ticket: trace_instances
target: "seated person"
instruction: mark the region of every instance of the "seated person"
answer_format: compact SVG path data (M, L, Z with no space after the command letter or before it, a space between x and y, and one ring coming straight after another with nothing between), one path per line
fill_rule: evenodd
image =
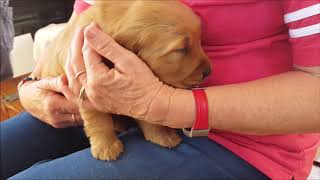
M83 33L80 31L74 35L73 46L82 47L82 38L86 39L83 50L74 48L70 61L75 62L66 69L86 69L86 73L72 83L75 86L68 88L66 77L48 78L37 81L24 82L19 91L21 101L29 113L23 113L1 124L1 178L23 179L38 178L75 179L79 178L90 179L210 179L306 179L310 171L315 153L320 141L320 80L319 29L315 28L319 23L319 14L316 10L319 5L316 1L298 1L294 0L272 1L249 1L238 3L227 1L182 1L191 8L202 18L203 28L202 46L212 60L214 71L203 84L208 102L208 112L211 131L207 137L191 138L184 136L181 145L171 150L162 148L145 141L137 129L132 129L119 135L127 149L117 161L109 162L95 160L91 155L88 142L80 126L82 122L78 110L77 92L81 86L85 86L90 105L102 111L136 117L135 113L129 110L130 104L151 104L151 107L141 106L134 107L140 112L148 112L141 118L148 122L179 128L192 127L197 113L192 90L177 89L164 84L158 80L138 57L124 49L93 25L87 26ZM115 68L110 70L101 62L103 56L115 64ZM146 91L144 87L147 83L159 88L158 93ZM138 95L127 98L129 94L157 95L152 98L142 98ZM164 115L154 122L154 114ZM128 84L126 88L117 86L117 84ZM104 97L115 97L116 102ZM111 78L115 82L107 84L102 82L110 82ZM132 68L136 68L137 73L133 73ZM134 88L137 92L127 91ZM108 49L99 49L104 46ZM102 92L99 97L95 95Z

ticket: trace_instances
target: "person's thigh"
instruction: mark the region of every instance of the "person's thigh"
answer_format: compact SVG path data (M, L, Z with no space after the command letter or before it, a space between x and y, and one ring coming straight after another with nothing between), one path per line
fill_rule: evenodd
M32 178L41 179L215 179L268 179L263 174L224 148L206 138L199 138L189 139L183 136L183 143L176 148L170 149L166 149L151 143L144 140L141 134L136 131L132 131L120 137L125 146L125 151L118 160L110 162L95 160L92 156L89 148L55 160L34 166L12 177L11 179L28 179Z
M82 128L56 129L46 124L35 118L28 113L22 113L13 118L0 123L1 133L1 179L5 179L25 169L42 160L53 159L64 156L83 149L87 148L89 145Z

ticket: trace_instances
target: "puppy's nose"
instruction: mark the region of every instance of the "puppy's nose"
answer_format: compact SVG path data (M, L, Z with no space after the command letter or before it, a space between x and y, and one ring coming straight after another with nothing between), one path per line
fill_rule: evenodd
M203 71L202 75L203 73L203 78L204 78L210 75L211 71L211 68L207 68Z

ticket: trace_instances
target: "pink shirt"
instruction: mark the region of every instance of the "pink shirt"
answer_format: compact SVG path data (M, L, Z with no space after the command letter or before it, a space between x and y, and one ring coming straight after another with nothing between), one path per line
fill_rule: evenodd
M205 86L211 86L245 82L293 70L293 64L302 67L320 66L320 17L319 13L320 5L319 0L292 0L274 1L252 0L238 0L234 1L226 0L183 0L191 9L202 18L202 44L205 51L211 59L213 64L213 72L202 85ZM301 178L306 179L310 171L315 154L316 149L319 144L320 138L320 134L304 134L259 136L247 135L217 130L213 130L209 135L210 139L222 145L245 160L268 176L273 179L291 179L294 175L295 179ZM304 8L308 8L301 13L296 12ZM311 17L303 17L309 13ZM310 30L310 26L315 28Z
M92 5L87 2L84 1L86 0L75 0L74 7L74 9L75 13L79 14L91 6Z
M202 19L202 46L212 61L214 67L213 72L202 85L209 86L222 85L249 81L285 72L292 70L294 65L305 67L320 66L320 31L319 0L284 0L274 1L252 0L181 0L195 11ZM272 179L291 179L294 175L295 179L306 179L310 171L317 146L319 146L320 134L303 134L260 136L247 135L215 130L209 134L209 138L225 147L242 158ZM75 10L79 13L90 5L77 0Z

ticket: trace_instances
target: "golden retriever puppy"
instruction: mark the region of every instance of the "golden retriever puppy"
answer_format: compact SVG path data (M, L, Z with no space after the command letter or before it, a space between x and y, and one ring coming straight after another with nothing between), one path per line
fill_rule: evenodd
M190 88L195 86L201 82L205 76L209 74L211 70L211 65L209 60L201 47L200 38L200 20L188 7L178 1L161 1L129 0L127 1L96 1L96 3L73 21L68 23L65 28L50 45L47 50L39 60L41 64L38 69L37 75L41 77L52 76L58 76L64 73L65 62L70 46L72 35L77 27L84 27L92 22L96 22L102 30L114 38L119 44L138 55L164 83L181 88ZM114 124L111 115L97 111L80 108L81 117L84 121L84 127L86 134L89 138L91 146L91 150L94 157L101 160L115 160L123 151L123 144L117 137L114 131ZM170 148L176 146L180 143L181 139L174 129L157 125L150 124L143 121L136 120L144 135L145 139L161 146Z

